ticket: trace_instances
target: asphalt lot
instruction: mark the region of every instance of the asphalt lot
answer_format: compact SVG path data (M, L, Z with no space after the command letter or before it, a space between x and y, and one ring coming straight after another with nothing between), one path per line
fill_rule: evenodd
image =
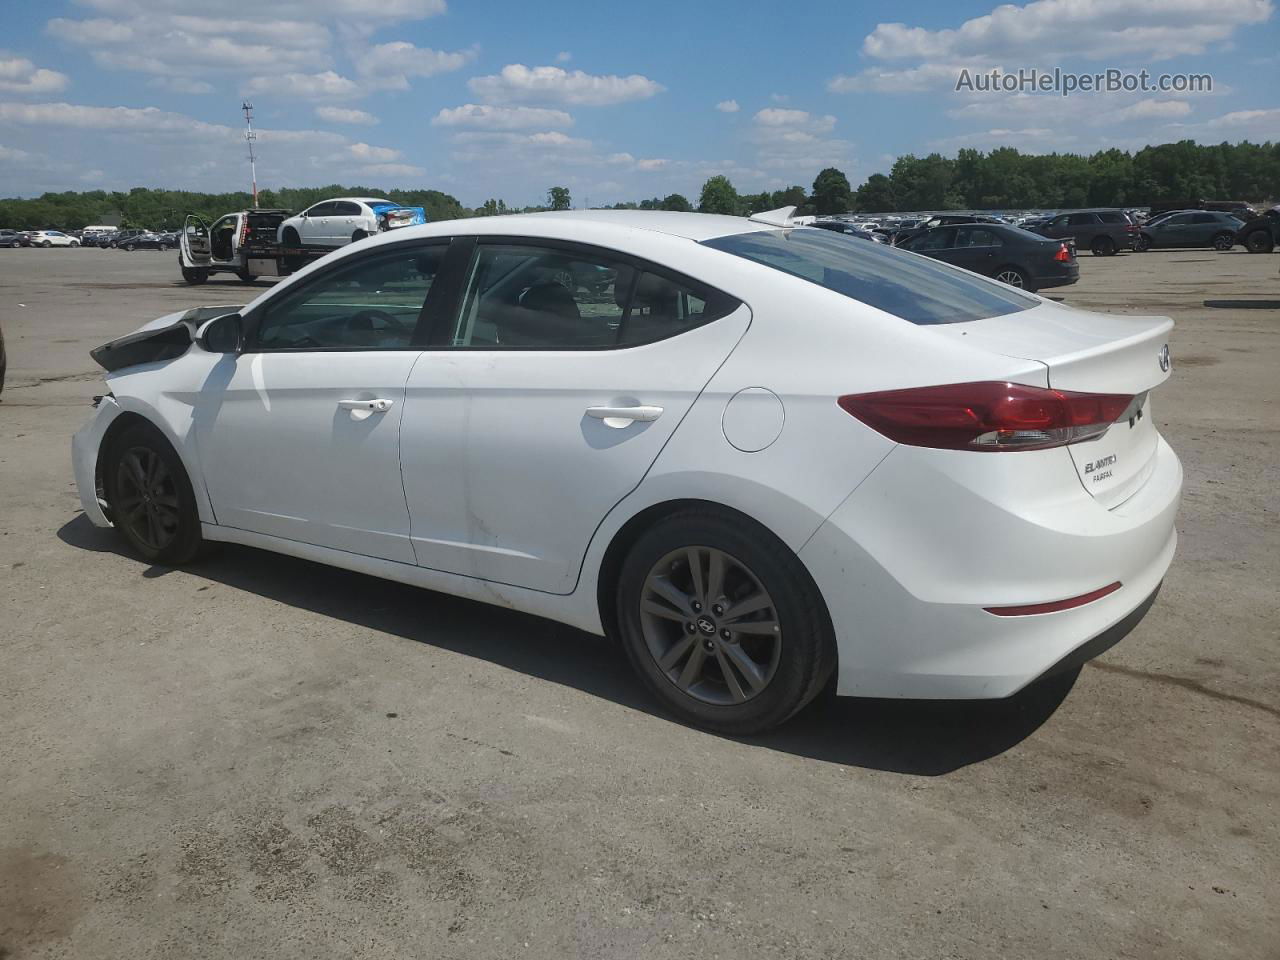
M1075 684L989 705L823 701L776 735L740 741L685 728L660 715L607 642L523 615L233 546L188 571L147 567L81 517L69 466L69 442L103 385L86 351L163 313L199 304L243 303L247 289L235 280L185 287L171 252L0 250L0 314L11 359L0 425L0 958L629 957L1240 957L1280 957L1280 588L1280 407L1280 257L1192 251L1082 259L1081 283L1049 294L1097 310L1174 316L1174 378L1154 397L1154 415L1187 469L1178 554L1153 611L1123 643L1084 669Z

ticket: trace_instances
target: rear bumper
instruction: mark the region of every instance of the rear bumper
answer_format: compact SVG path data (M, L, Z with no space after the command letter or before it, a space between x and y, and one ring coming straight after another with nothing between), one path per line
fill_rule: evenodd
M1067 269L1045 276L1037 276L1032 279L1038 289L1068 285L1076 283L1079 277L1079 263L1071 263Z
M826 599L839 645L838 692L843 695L940 699L1002 698L1013 694L1044 674L1090 658L1128 632L1145 612L1173 558L1176 544L1175 518L1182 482L1182 469L1172 450L1161 439L1155 469L1141 491L1110 511L1079 487L1064 449L1019 455L1004 484L992 484L990 464L971 454L898 447L819 529L799 553ZM1123 587L1096 601L1069 610L1025 616L994 616L983 608L1041 603L1083 595L1118 580ZM1074 490L1060 481L1070 475Z

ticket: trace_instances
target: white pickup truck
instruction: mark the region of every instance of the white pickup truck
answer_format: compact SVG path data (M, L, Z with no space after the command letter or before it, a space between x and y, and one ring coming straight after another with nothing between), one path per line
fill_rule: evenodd
M210 224L198 215L187 215L179 242L179 261L183 278L188 284L203 284L213 273L231 273L247 284L260 278L285 276L329 251L282 246L276 239L279 226L290 214L290 210L253 208L228 214Z

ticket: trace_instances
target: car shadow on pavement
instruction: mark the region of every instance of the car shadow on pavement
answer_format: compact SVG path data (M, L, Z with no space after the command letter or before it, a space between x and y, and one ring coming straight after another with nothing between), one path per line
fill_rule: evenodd
M1203 300L1203 305L1209 308L1232 309L1280 309L1280 300L1248 300L1231 299L1227 300Z
M479 659L653 715L666 715L634 676L621 650L610 640L526 614L247 547L223 544L215 554L183 570L192 575L338 620ZM754 737L725 737L737 742L847 766L934 777L997 756L1024 740L1052 715L1071 689L1079 669L1000 701L914 701L838 698L831 687L781 729ZM139 563L120 545L113 531L98 529L81 513L56 531L60 541L81 550L116 553ZM152 578L168 574L171 568L152 566L140 570L141 577Z

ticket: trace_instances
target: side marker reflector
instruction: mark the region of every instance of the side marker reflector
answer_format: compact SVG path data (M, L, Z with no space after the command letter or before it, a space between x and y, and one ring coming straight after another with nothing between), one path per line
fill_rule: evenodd
M1073 598L1044 603L1027 605L983 608L985 611L994 615L1008 617L1034 615L1061 611L1082 606L1102 598L1120 589L1121 583L1117 581L1099 589Z

